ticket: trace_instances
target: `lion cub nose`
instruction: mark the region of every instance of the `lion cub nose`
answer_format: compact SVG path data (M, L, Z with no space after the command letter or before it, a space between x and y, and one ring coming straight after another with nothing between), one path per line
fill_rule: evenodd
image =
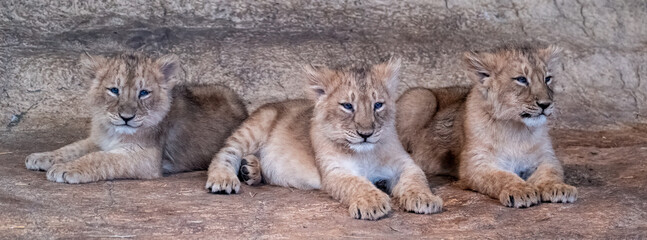
M133 114L124 114L120 113L119 115L126 124L129 120L131 120L136 116Z
M366 141L367 139L368 138L373 135L373 132L368 133L364 133L357 131L357 134L361 137Z
M549 107L551 107L549 106L553 103L551 102L536 102L537 104L540 108L545 109Z

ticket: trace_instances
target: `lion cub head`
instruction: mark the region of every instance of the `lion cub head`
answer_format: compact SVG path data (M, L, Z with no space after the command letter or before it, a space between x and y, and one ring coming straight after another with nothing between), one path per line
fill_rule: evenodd
M392 59L387 62L368 67L347 69L337 69L306 67L305 72L309 82L310 96L315 102L314 115L314 121L316 125L326 138L333 142L356 151L363 151L372 149L386 133L394 129L395 115L395 103L397 92L398 76L400 65L400 59Z
M93 121L119 134L132 134L140 129L155 126L162 120L170 109L171 101L170 92L174 84L174 77L179 65L177 57L173 55L164 56L157 59L150 58L137 53L132 54L122 54L109 58L99 56L81 55L81 66L87 77L92 78L92 84L89 94L90 101L93 112Z
M554 74L556 70L561 49L555 46L550 46L546 48L536 48L524 46L507 46L488 52L471 52L465 53L463 58L468 74L481 94L485 98L483 104L488 105L488 109L492 109L491 115L494 119L518 121L528 126L542 126L546 121L546 117L551 115L554 109L553 98L553 87L555 79Z

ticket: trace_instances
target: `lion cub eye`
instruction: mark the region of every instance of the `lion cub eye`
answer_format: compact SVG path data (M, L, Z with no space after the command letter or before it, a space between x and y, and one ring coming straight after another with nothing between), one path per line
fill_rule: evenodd
M486 78L491 76L487 73L485 72L478 72L478 75L482 78Z
M341 106L345 109L353 111L353 105L350 103L340 103Z
M107 88L108 90L109 91L113 94L117 96L119 95L119 89L114 87L112 88Z
M139 92L139 96L138 96L140 99L144 97L149 95L150 93L150 92L146 90L142 90Z
M521 77L512 78L515 80L520 83L524 85L528 85L528 82L526 77L521 76Z
M374 109L377 110L382 108L383 107L383 103L381 102L376 102L374 105Z
M545 83L547 84L551 82L552 78L552 76L548 76L546 77L545 78Z

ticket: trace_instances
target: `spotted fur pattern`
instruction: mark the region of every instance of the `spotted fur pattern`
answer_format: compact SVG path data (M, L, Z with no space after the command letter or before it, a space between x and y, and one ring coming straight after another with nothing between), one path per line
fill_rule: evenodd
M553 112L553 88L560 49L554 46L539 48L524 46L508 46L489 52L467 52L463 59L469 76L473 83L473 87L455 87L439 89L428 89L418 88L407 91L398 101L398 130L403 145L428 175L443 174L458 176L464 186L495 198L508 207L529 207L542 202L574 202L577 197L577 189L564 183L561 162L556 158L545 121Z
M169 55L154 59L138 53L131 53L109 58L98 56L83 55L80 60L83 71L92 82L89 94L92 117L91 133L88 138L49 152L30 154L26 159L26 168L34 170L47 170L47 179L58 182L81 183L122 178L148 179L160 177L164 173L170 173L206 169L212 156L223 144L225 139L247 116L246 110L240 99L229 89L219 86L176 85L177 80L175 73L179 67L177 56Z
M353 218L375 220L388 214L391 209L391 197L376 187L373 183L386 181L386 190L396 199L397 205L407 211L427 214L441 212L442 200L431 192L423 172L404 150L399 142L395 127L397 77L400 66L400 60L394 60L369 67L351 69L337 69L306 67L305 72L310 96L309 100L294 100L264 105L255 111L227 141L224 148L215 156L209 170L206 188L215 193L234 193L239 191L240 183L236 176L242 158L247 162L240 171L253 179L259 174L249 174L260 172L264 181L275 185L305 189L322 189L349 207L349 213Z

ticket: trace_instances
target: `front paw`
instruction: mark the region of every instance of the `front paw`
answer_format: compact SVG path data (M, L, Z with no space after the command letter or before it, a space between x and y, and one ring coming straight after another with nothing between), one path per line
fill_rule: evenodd
M212 193L223 194L228 194L235 193L239 192L240 186L240 182L236 175L226 170L221 170L216 169L212 170L209 170L208 175L208 180L205 187L208 190Z
M55 156L53 152L44 152L40 153L33 153L27 156L25 160L25 164L27 169L39 171L47 171L54 163L54 158Z
M386 215L390 212L391 208L390 203L390 199L388 195L376 189L374 191L370 191L357 197L354 199L352 199L349 208L349 212L351 216L356 219L377 220Z
M541 197L542 202L564 203L572 203L576 201L578 193L577 189L573 186L568 185L563 183L547 183L545 184L540 184L537 186L539 190Z
M441 212L443 204L443 200L429 191L421 191L409 190L400 197L398 199L400 206L407 211L422 214L429 214Z
M540 198L537 188L524 182L524 183L515 184L507 187L502 190L499 196L499 199L502 204L508 207L521 208L530 207L539 204Z
M73 184L82 183L92 182L94 181L90 175L86 172L68 163L69 164L62 163L58 163L60 164L55 164L50 167L46 175L48 180L55 182L64 183L69 183Z

